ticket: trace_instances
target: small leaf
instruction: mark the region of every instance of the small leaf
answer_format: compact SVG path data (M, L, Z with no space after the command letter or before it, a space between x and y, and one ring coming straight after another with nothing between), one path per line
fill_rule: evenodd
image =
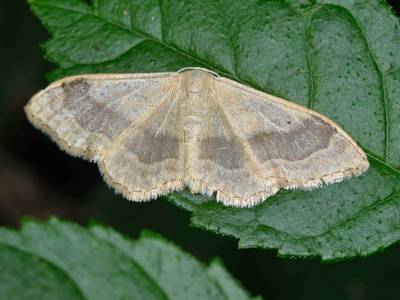
M194 225L238 238L241 247L258 247L278 249L280 256L318 256L325 260L337 260L374 253L400 240L400 55L400 22L385 2L378 0L296 0L246 1L208 0L204 1L184 0L147 1L95 0L91 6L80 0L30 0L31 7L54 35L44 47L47 57L60 67L49 75L51 80L69 75L84 73L175 71L186 66L202 66L248 85L309 107L322 113L335 121L354 137L367 153L371 164L370 170L362 176L309 192L297 191L284 191L251 209L226 208L205 197L191 195L185 192L169 196L170 201L192 212Z
M210 267L203 265L194 258L160 236L153 233L143 233L139 240L133 241L121 236L110 228L94 225L87 229L74 224L53 219L46 223L31 221L26 222L20 231L0 228L0 260L2 267L0 274L0 297L6 299L26 299L225 299L229 299L231 293L237 294L237 299L251 299L248 294L227 272L220 264L219 274L222 279L216 279L212 272L215 267L213 262Z

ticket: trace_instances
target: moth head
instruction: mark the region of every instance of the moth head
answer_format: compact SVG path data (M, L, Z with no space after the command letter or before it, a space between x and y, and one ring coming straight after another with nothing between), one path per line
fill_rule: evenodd
M200 68L184 68L178 72L182 74L182 82L183 86L187 91L189 93L199 93L207 90L210 82L213 78L218 75L208 70Z

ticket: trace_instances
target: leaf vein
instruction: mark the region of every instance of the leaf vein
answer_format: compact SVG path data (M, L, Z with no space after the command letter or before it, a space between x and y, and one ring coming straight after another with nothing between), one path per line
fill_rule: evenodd
M384 139L384 153L383 157L386 161L388 157L389 148L389 144L390 126L388 114L388 103L386 87L385 82L385 76L379 64L375 54L370 45L367 38L357 20L354 16L350 11L346 9L351 16L359 32L362 38L371 57L378 76L380 89L380 99L382 104L384 117L384 130L385 134Z

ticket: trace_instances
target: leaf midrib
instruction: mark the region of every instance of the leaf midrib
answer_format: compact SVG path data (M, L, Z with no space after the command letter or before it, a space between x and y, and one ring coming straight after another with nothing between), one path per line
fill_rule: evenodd
M39 5L46 7L50 7L77 13L88 15L110 24L124 30L129 32L140 36L146 39L161 45L182 55L204 66L207 66L211 69L217 70L217 73L222 74L227 77L248 85L254 85L242 80L236 76L229 73L217 66L209 62L207 62L195 56L189 54L178 48L166 43L163 40L157 39L150 35L142 31L135 28L129 28L120 24L116 22L111 19L98 15L90 11L75 9L63 6L58 5L54 5L47 3L42 3Z
M252 86L262 91L262 88L253 83L248 82L239 78L235 75L228 73L219 67L209 62L207 62L202 59L189 54L180 49L168 44L162 40L157 39L146 33L140 30L124 26L108 18L99 15L89 10L81 10L63 6L46 3L42 3L39 5L78 13L88 15L101 20L128 32L138 35L146 39L161 45L204 66L208 67L227 77L235 80L246 85ZM381 88L383 88L383 93L384 97L383 101L384 107L385 133L385 158L387 157L386 154L388 148L386 144L388 143L388 131L389 125L387 121L386 93L385 92L383 78L384 80L383 74L371 49L367 41L367 40L355 18L353 17L359 31L364 40L364 41L376 67L380 78ZM367 155L369 160L375 161L374 163L382 166L382 167L390 169L400 179L400 171L396 167L384 160L383 160L377 155L366 149L363 149ZM32 4L36 1L32 0ZM313 94L313 91L309 92Z

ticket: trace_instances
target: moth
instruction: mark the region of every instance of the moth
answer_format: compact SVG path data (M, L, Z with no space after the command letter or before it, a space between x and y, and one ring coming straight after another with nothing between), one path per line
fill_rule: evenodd
M193 192L210 196L214 194L217 201L229 206L250 207L277 193L281 189L312 189L324 184L329 184L363 173L369 166L366 155L351 137L335 123L319 113L274 96L261 92L202 68L186 68L176 72L137 74L99 74L68 77L51 84L44 90L36 94L25 107L26 114L32 124L46 133L66 152L97 163L106 183L132 201L144 201L187 187Z

